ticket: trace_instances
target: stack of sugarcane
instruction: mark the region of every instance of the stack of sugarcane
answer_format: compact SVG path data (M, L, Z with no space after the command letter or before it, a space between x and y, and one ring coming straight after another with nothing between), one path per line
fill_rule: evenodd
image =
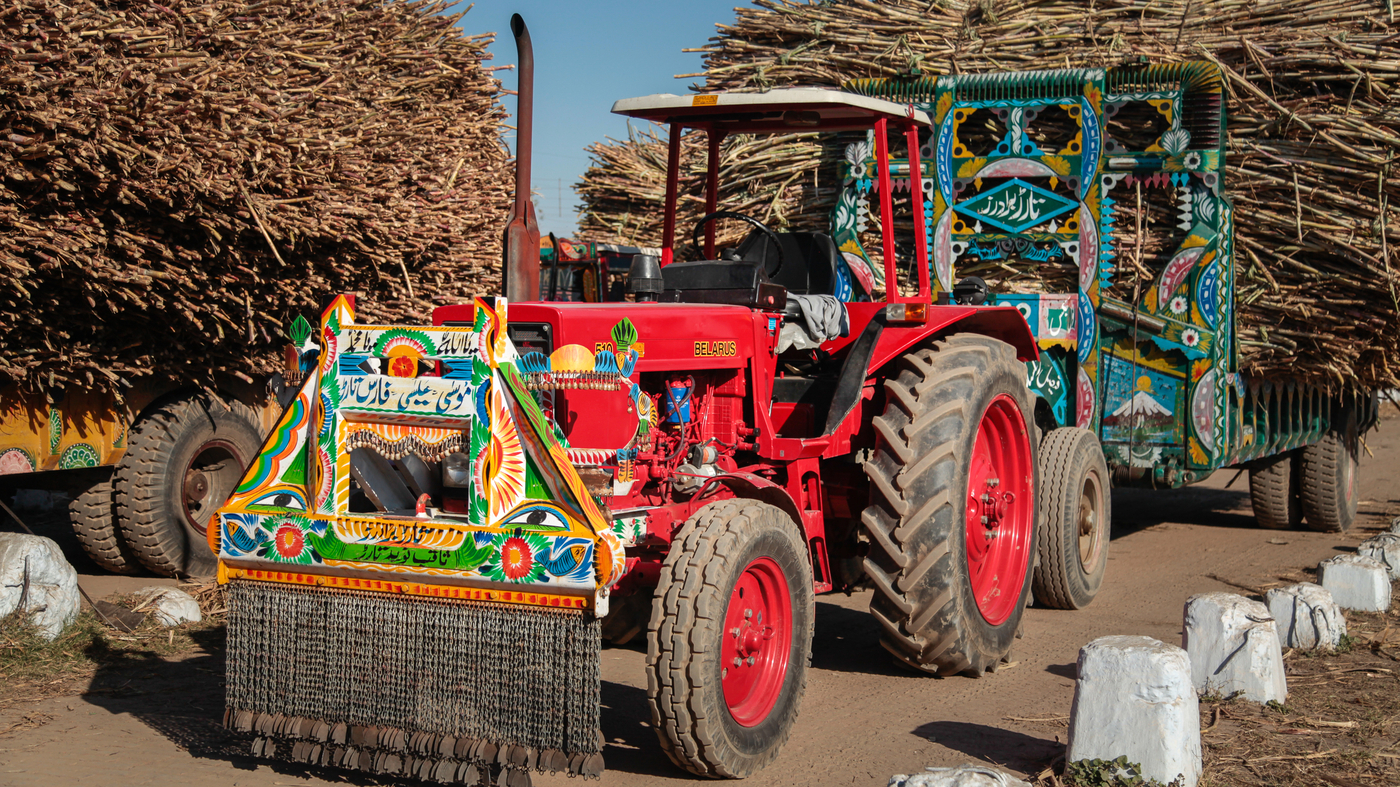
M1239 336L1244 361L1257 374L1340 387L1389 388L1400 382L1400 260L1392 251L1400 240L1400 160L1400 32L1390 0L1098 0L1070 3L1053 0L859 0L807 3L756 0L704 48L703 89L751 91L780 86L839 86L848 79L910 73L963 73L1205 59L1217 62L1226 72L1229 120L1228 186L1237 208ZM585 209L581 234L655 245L660 237L664 152L644 133L590 148L595 162L580 187ZM747 176L724 196L762 221L807 228L826 227L837 188L834 160L812 142L791 140L769 151L761 166L744 167L753 142L736 138L726 149L726 166ZM688 147L682 227L698 216L703 150L696 139Z
M247 378L274 368L285 325L298 313L314 319L330 295L357 291L363 320L425 320L432 306L497 290L500 231L509 200L510 160L501 138L504 114L486 48L493 34L465 35L443 2L174 0L165 4L70 0L17 0L0 11L0 384L53 394L65 387L120 391L146 374L210 385L224 374Z

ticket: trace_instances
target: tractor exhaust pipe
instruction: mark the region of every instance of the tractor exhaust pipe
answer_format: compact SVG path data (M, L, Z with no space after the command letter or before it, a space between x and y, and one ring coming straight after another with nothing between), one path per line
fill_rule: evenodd
M538 301L539 297L540 267L540 235L531 199L531 177L533 94L533 50L528 30L522 17L515 13L511 19L511 30L515 38L518 57L516 176L514 201L503 236L502 292L510 302Z

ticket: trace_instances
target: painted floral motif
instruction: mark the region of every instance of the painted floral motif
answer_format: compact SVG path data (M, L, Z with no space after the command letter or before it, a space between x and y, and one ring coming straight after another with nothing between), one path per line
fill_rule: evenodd
M277 562L305 565L322 562L322 558L307 540L302 528L294 520L284 520L275 524L271 538L259 545L257 556Z
M1183 296L1178 295L1172 298L1169 303L1169 308L1172 313L1178 315L1184 314L1187 309L1187 299Z
M505 533L498 536L495 541L495 553L480 569L481 573L488 578L500 582L523 583L540 583L546 567L539 559L548 548L546 541L536 534L524 533L519 534Z
M1183 330L1181 336L1182 344L1189 348L1196 347L1200 341L1199 333L1194 329L1187 328Z

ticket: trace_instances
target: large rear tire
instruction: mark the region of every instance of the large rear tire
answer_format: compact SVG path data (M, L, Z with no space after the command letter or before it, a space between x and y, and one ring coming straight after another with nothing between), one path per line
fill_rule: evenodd
M1349 529L1355 521L1359 500L1359 430L1354 408L1346 408L1345 412L1319 442L1301 449L1301 477L1299 487L1302 508L1306 523L1310 529L1327 532L1343 532Z
M1034 574L1034 594L1038 602L1048 607L1062 609L1082 609L1090 604L1101 587L1106 568L1111 522L1111 502L1109 473L1099 441L1091 431L1069 427L1052 430L1040 445L1039 485L1040 523L1038 542L1039 561Z
M140 570L139 562L119 533L114 516L114 495L110 478L103 478L93 482L79 493L69 504L69 519L77 540L88 557L102 569L119 574L133 574Z
M789 737L798 714L810 659L814 614L812 576L804 540L791 518L773 505L746 500L726 500L706 506L691 517L678 533L662 566L648 632L648 696L661 747L677 765L699 776L744 778L769 764Z
M927 672L981 674L996 667L1009 654L1029 596L1036 534L1035 442L1031 440L1031 399L1025 383L1025 368L1008 344L981 335L955 335L901 357L898 377L884 382L888 400L884 413L875 419L876 447L865 468L871 480L870 504L861 517L872 543L864 567L875 588L870 611L883 627L881 643L901 663Z
M1263 529L1284 530L1299 527L1303 521L1303 511L1299 492L1298 471L1299 458L1293 451L1260 459L1250 464L1249 475L1251 502L1257 525Z
M252 411L237 401L226 403L204 395L168 402L145 415L131 428L128 450L119 464L113 480L120 531L137 559L150 570L166 576L203 577L213 575L218 562L208 545L206 527L213 512L225 502L263 442Z

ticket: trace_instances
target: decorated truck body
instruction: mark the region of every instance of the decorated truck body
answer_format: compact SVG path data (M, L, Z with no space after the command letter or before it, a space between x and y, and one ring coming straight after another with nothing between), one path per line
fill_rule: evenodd
M205 546L204 535L214 511L228 497L247 463L255 456L276 410L273 394L265 388L231 377L216 389L202 390L152 376L126 389L120 398L110 393L71 389L45 395L25 394L12 387L0 390L0 481L10 487L64 490L72 495L68 513L76 537L86 554L101 568L118 573L133 573L144 568L168 576L211 576L215 570L215 559Z
M538 236L528 202L529 39L518 16L512 23L522 55L517 207L506 227L506 301L491 299L436 308L431 326L360 326L349 298L331 304L304 353L308 378L208 532L230 600L227 726L254 735L254 754L450 782L528 784L533 770L596 776L602 769L598 700L600 639L647 635L648 699L661 746L676 764L698 775L737 778L771 763L797 721L806 683L817 593L848 590L868 578L885 648L905 667L943 675L992 673L1007 657L1029 599L1037 536L1037 442L1023 364L1039 357L1031 333L1016 308L935 303L923 225L915 222L913 254L896 249L890 157L898 145L916 153L932 119L907 105L835 90L795 89L762 94L662 95L619 101L614 112L671 126L665 232L660 257L636 255L628 276L631 302L539 302ZM713 222L736 217L718 210L718 149L725 135L796 132L873 134L886 291L859 303L837 298L848 274L829 235L776 232L749 216L753 231L737 249L715 250ZM676 240L680 134L697 128L711 140L706 217L694 229L691 261ZM909 196L922 216L923 191Z
M922 144L922 157L889 164L904 184L915 173L934 194L925 222L935 290L961 302L1010 305L1021 311L1035 335L1040 358L1027 364L1028 382L1036 396L1036 424L1043 430L1041 560L1036 577L1036 599L1051 606L1079 608L1089 603L1103 578L1108 542L1110 484L1173 488L1200 481L1222 467L1248 468L1255 516L1262 527L1345 530L1356 517L1359 438L1377 419L1374 393L1327 389L1313 382L1257 378L1241 365L1235 326L1234 212L1227 186L1224 85L1218 67L1206 61L1164 65L854 81L846 89L905 103L933 115L934 128ZM833 220L833 236L855 270L869 265L858 232L876 164L868 142L849 146L844 185ZM879 267L869 266L873 287L881 286ZM979 276L957 279L963 269L977 270Z

